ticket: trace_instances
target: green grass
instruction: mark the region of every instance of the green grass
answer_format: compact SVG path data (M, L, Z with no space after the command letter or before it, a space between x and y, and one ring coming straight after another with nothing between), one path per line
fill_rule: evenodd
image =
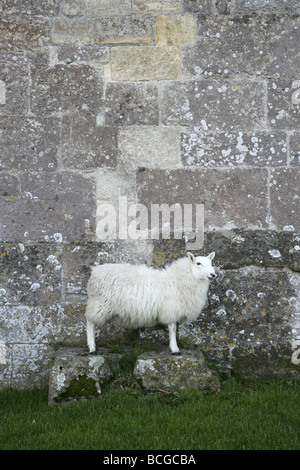
M195 450L199 449L236 450L243 449L300 450L300 384L275 382L268 384L257 383L245 385L234 381L223 385L219 397L215 394L203 395L196 391L183 391L177 394L163 394L156 392L145 394L136 388L112 388L99 398L90 400L47 407L47 390L22 391L8 390L0 392L0 449L20 450L25 449L71 450L76 449L131 450Z

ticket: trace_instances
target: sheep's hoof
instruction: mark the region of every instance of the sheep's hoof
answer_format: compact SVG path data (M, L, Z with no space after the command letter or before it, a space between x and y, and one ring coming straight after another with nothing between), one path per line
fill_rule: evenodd
M95 351L88 353L91 355L96 355L97 354L96 349Z
M181 355L181 352L177 351L179 352L172 352L172 355L178 356Z

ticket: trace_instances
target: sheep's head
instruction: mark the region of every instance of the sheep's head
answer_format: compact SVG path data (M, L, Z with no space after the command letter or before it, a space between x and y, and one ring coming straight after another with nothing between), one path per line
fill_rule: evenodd
M207 257L199 256L195 257L192 253L188 252L187 255L190 262L191 273L196 280L210 280L214 279L216 275L214 269L212 265L212 261L215 256L215 252L210 253Z

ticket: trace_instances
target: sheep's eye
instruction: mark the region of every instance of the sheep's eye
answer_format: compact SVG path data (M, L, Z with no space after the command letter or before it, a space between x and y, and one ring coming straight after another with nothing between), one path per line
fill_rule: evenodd
M201 262L197 262L197 265L201 265Z

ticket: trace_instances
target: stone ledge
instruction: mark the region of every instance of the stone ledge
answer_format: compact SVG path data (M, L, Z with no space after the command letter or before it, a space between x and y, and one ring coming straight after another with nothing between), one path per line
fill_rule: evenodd
M136 378L141 379L143 387L149 390L169 390L173 391L181 389L193 389L219 391L220 385L217 373L209 369L201 352L197 351L192 351L182 350L179 356L170 355L170 353L165 351L161 352L148 352L140 355L137 360L134 369L134 374Z
M56 355L53 366L50 373L48 405L52 405L63 402L98 396L101 394L101 385L111 379L119 367L119 360L121 356L116 354L111 353L106 349L100 349L97 355L90 355L84 348L62 348Z
M48 404L53 405L60 403L101 396L101 387L113 378L120 368L120 361L123 355L111 353L108 349L103 348L99 349L96 355L90 355L85 348L62 348L57 353L50 374ZM141 386L147 390L166 390L173 391L183 389L194 389L216 391L220 389L219 379L216 373L208 368L202 354L197 351L182 351L181 356L172 356L169 351L155 352L151 351L140 355L137 359L133 374L136 379L141 379Z

